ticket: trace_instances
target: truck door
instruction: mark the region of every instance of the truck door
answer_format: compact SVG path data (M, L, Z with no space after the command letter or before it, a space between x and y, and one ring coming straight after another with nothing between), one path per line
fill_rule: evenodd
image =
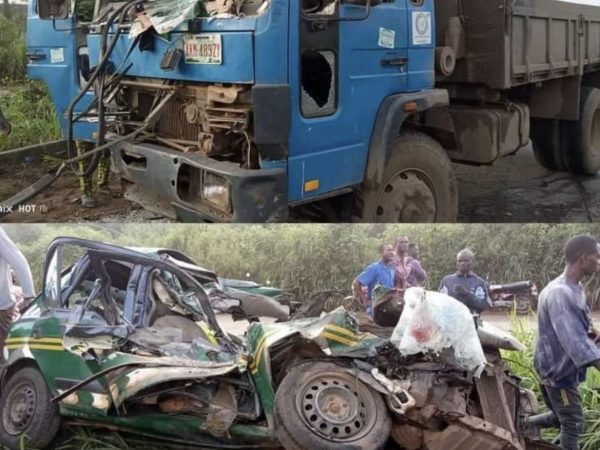
M373 0L369 9L362 1L303 0L291 4L290 23L290 82L292 93L292 122L289 162L289 198L291 202L298 202L360 184L363 179L371 133L382 99L391 94L408 91L407 59L408 55L407 0L386 1Z
M27 41L28 75L32 79L45 81L54 104L63 135L66 135L67 125L64 113L70 102L80 90L85 82L89 65L87 53L86 37L81 28L75 29L77 21L72 13L65 19L40 19L38 12L38 0L30 0L28 7L27 30ZM92 134L96 129L96 124L88 120L75 124L74 133L76 138L91 140ZM75 108L75 113L85 110L94 97L93 91L88 91Z

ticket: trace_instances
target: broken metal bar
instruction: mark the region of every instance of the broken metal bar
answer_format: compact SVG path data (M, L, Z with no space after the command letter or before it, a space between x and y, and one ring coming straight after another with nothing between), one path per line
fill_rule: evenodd
M173 85L157 84L146 82L142 82L130 80L123 80L119 82L121 85L139 87L143 87L151 89L164 90L174 90L179 86Z
M34 196L39 192L52 184L59 176L59 174L51 174L51 173L44 176L31 185L12 197L0 203L2 207L0 211L0 218L10 213L13 209Z
M197 148L198 148L198 143L191 144L191 145L187 147L178 143L171 139L154 136L153 138L160 142L170 146L185 153L187 153L191 150L190 147L193 146Z

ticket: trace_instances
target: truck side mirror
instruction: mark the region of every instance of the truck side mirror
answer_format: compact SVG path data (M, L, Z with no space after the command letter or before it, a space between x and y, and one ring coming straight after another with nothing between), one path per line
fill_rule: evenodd
M64 19L68 17L69 13L69 4L68 0L38 0L37 7L38 5L38 14L40 18L45 20Z

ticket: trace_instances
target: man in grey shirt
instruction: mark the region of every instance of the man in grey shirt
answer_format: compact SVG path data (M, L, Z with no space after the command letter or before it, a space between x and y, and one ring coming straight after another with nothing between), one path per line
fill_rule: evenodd
M472 271L475 263L474 253L468 249L462 249L457 256L457 273L445 276L442 280L439 291L452 297L462 302L474 313L479 314L484 310L490 307L489 291L487 282L478 276Z
M529 418L530 422L541 427L560 426L561 449L574 450L578 449L578 439L583 431L584 419L578 385L585 380L588 367L600 368L600 351L595 342L598 338L598 331L593 328L584 290L581 281L584 277L594 275L600 264L600 254L596 240L588 236L575 236L568 241L565 248L566 267L562 275L550 282L542 291L539 297L538 312L538 336L534 356L534 366L540 378L543 398L551 412Z
M0 228L0 364L5 364L4 353L4 342L13 319L17 312L13 292L11 269L13 270L20 284L24 301L21 307L22 310L26 308L35 296L35 292L31 272L27 260L21 252L2 228Z

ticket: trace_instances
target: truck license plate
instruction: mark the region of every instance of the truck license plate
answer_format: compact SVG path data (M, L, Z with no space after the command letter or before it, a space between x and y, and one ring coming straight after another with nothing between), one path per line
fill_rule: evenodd
M189 64L222 64L222 51L221 34L200 34L198 35L189 35L184 38L184 44L185 62Z

